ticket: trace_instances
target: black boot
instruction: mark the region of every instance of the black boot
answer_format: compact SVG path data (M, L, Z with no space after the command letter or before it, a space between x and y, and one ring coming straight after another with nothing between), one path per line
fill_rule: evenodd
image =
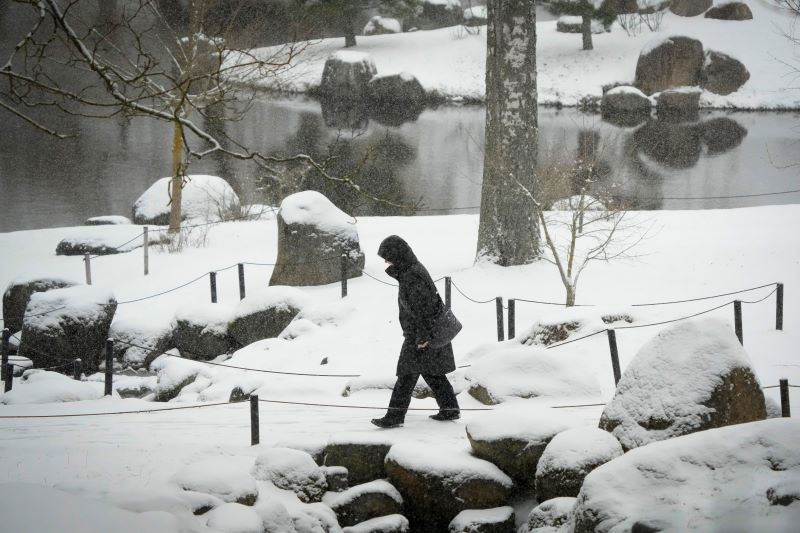
M438 421L449 421L456 420L460 418L460 411L456 410L449 410L447 411L440 411L434 415L430 415L429 418Z
M392 428L399 427L403 425L404 420L387 416L380 418L372 419L371 423L381 428Z

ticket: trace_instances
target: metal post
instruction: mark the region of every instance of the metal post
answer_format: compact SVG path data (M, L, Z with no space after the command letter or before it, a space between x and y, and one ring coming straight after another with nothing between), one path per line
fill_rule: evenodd
M515 337L515 299L508 299L508 339L510 340Z
M612 363L613 375L614 373L615 386L619 383L621 377L621 373L619 359L618 350L615 333L614 329L608 329L607 331Z
M211 300L212 303L217 303L217 291L216 276L216 272L210 272L209 274L210 278L210 282Z
M9 362L9 350L10 328L4 328L2 332L2 339L1 354L2 360L0 364L0 373L2 373L1 379L5 379L6 366Z
M447 308L452 308L451 292L451 288L452 282L451 277L445 277L445 304Z
M776 300L776 330L783 330L783 309L784 283L777 283Z
M5 383L4 390L6 393L12 390L13 384L13 366L11 363L8 363L3 366L5 370L4 383Z
M80 358L76 358L73 362L73 378L78 381L80 381L82 376L82 361Z
M143 248L144 270L144 274L146 277L149 273L149 241L148 228L146 225L143 229Z
M106 340L105 367L105 390L104 395L112 395L113 375L113 350L114 340L110 338Z
M781 402L782 417L787 417L787 418L791 416L790 408L790 404L789 389L788 379L780 379L779 381Z
M91 257L88 253L84 255L85 269L85 277L87 286L92 284L91 267Z
M741 301L735 299L734 304L735 333L741 345L743 345L743 339L742 316L742 312Z
M258 395L251 395L250 398L251 431L251 445L258 445L260 441L259 428L259 416Z
M240 263L238 265L239 293L240 295L240 300L244 299L246 295L245 287L245 283L244 264Z
M504 333L503 298L501 297L496 297L496 303L497 325L497 330L498 342L504 341Z
M343 254L341 257L341 295L344 299L347 295L347 255Z

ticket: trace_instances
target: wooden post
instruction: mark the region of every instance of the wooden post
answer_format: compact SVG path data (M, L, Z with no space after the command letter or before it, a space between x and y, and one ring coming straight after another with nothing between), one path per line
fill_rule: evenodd
M777 283L776 300L776 330L783 330L783 307L784 287L784 283Z
M735 333L741 345L743 345L743 339L742 316L742 312L741 301L735 299L734 304Z
M621 373L617 346L615 332L613 329L608 329L607 331L612 363L612 368L614 376L615 384L616 386L621 378Z
M2 331L2 344L0 350L1 355L2 359L0 365L0 372L2 375L0 379L5 379L6 366L9 362L9 349L10 329L5 327Z
M242 300L246 297L245 283L244 264L240 263L238 265L238 270L239 290L240 300Z
M73 360L73 378L78 381L80 381L82 376L82 361L79 357Z
M13 384L13 366L10 362L2 366L5 370L4 383L5 384L4 389L6 393L12 390Z
M504 341L504 333L503 298L501 297L496 297L496 303L497 325L497 330L498 342Z
M84 255L85 269L85 275L86 285L92 285L91 266L91 257L88 253Z
M347 255L343 254L341 257L341 295L344 299L347 295Z
M780 379L779 381L781 402L782 417L787 417L787 418L791 416L790 408L790 404L789 389L788 379Z
M260 441L259 426L259 416L258 395L251 395L250 398L251 432L251 445L258 445Z
M210 280L211 303L217 303L217 291L216 276L216 272L209 272Z
M451 290L452 282L451 277L445 277L445 304L446 308L452 308L451 297Z
M515 337L515 299L508 299L508 339L510 340Z
M108 396L112 395L113 375L113 350L114 340L110 338L106 342L105 365L105 388L104 395Z
M143 229L143 248L144 270L144 274L145 276L149 275L149 243L148 228L146 225Z

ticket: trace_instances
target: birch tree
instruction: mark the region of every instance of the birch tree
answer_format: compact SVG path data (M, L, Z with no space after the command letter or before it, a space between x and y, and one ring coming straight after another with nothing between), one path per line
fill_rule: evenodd
M535 5L534 0L488 0L486 78L486 132L483 179L476 260L493 262L504 266L526 264L539 257L540 245L538 221L525 198L519 192L517 184L521 184L534 195L534 177L536 164L538 131L537 116Z

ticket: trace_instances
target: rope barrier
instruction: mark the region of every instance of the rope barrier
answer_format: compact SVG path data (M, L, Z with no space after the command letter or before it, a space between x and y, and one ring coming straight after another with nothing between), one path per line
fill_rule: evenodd
M364 270L361 270L362 273L368 277L382 284L394 287L398 287L398 284L390 283L391 282L386 282L375 277L371 275Z
M60 418L94 416L104 416L117 415L136 414L158 412L181 410L237 404L245 402L218 402L220 403L203 404L199 405L165 408L147 409L127 411L84 413L75 413L51 415L0 415L0 419L27 419L50 418Z
M127 304L138 302L150 299L172 292L185 287L198 281L209 274L205 273L192 280L177 287L172 288L156 294L148 296L126 301L117 302L118 305L122 305Z
M608 329L603 329L587 335L559 343L550 345L545 348L550 349L559 347L568 344L582 340L608 331Z
M451 281L451 285L463 296L474 303L481 304L490 303L495 302L495 298L489 299L491 300L480 301L473 299L465 294L455 283L456 282Z
M718 297L727 296L748 292L778 284L775 282L771 283L747 289L709 296L690 299L670 301L649 303L631 304L632 307L667 305L678 303L683 303L692 302L716 298Z
M117 251L119 253L126 253L120 251L120 248L138 239L144 235L144 231L138 235L122 244L115 247L108 247L109 249ZM111 254L98 254L96 255L90 256L90 259L94 259L108 255L113 255Z
M620 329L634 329L653 326L666 324L676 322L709 313L727 306L734 302L726 302L726 303L707 310L703 311L690 315L660 322L646 324L625 326L620 326L614 329L622 330Z

